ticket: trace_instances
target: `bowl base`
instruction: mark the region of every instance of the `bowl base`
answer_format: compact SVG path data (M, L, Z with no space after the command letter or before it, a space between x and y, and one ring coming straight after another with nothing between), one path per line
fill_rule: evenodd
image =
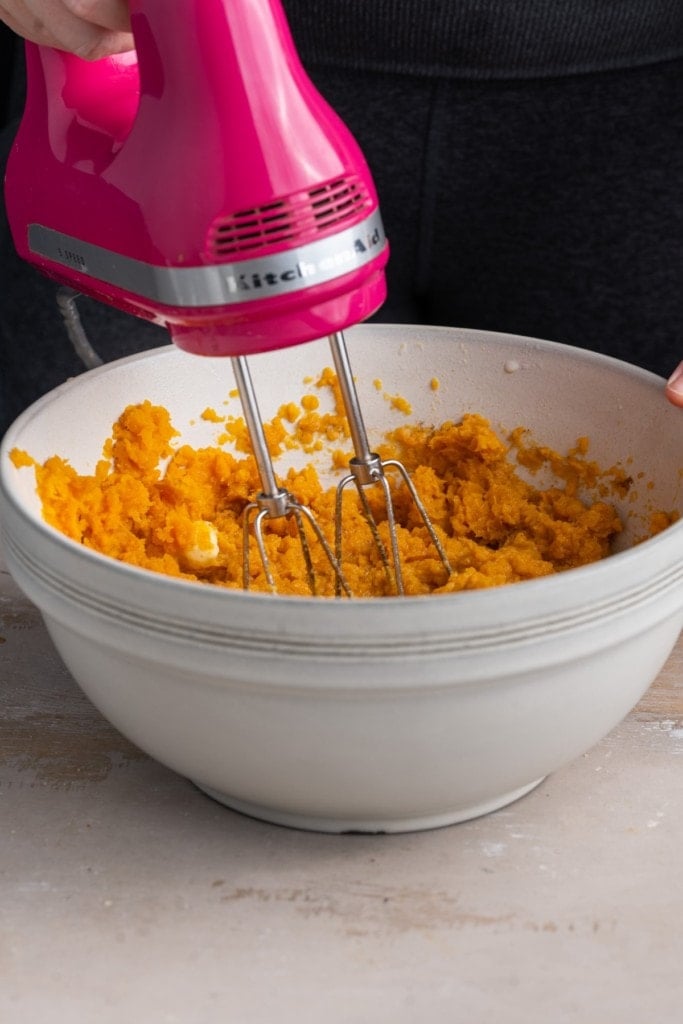
M411 818L385 819L348 819L330 818L292 813L240 800L193 780L194 785L212 799L235 811L253 818L282 826L308 831L339 834L367 834L402 833L435 829L463 822L494 812L526 795L544 781L545 776L530 783L484 802L437 815Z

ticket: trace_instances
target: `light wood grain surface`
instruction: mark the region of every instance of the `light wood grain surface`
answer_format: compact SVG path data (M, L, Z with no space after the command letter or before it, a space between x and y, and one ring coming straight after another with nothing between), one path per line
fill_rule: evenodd
M111 728L80 692L52 647L40 617L0 567L0 1019L3 1023L226 1024L498 1024L679 1024L683 1015L683 642L637 708L604 741L520 801L488 817L436 831L396 836L331 836L292 831L242 817L212 802L182 778L149 759Z

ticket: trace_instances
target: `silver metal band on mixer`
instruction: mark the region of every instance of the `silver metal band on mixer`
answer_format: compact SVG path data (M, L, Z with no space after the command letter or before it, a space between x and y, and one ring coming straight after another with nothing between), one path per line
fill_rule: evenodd
M156 265L122 255L38 224L31 224L28 229L29 246L32 252L71 270L94 278L126 291L166 305L188 308L233 305L291 293L333 280L373 261L387 244L379 209L375 209L366 219L335 234L286 251L247 260L183 267Z

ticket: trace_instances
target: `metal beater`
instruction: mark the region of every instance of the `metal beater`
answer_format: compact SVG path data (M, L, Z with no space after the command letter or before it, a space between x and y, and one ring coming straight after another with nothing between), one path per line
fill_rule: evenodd
M249 589L250 581L249 555L250 521L254 512L253 529L260 557L269 587L273 593L276 588L270 560L267 553L263 530L266 520L279 518L283 516L295 519L304 558L309 588L314 596L317 591L317 583L307 537L304 528L304 520L308 523L321 546L335 576L337 592L342 592L347 596L352 596L340 565L311 510L296 501L289 491L278 485L266 440L251 377L245 357L232 357L233 370L262 487L255 500L247 505L244 512L243 571L243 589Z
M404 595L404 585L391 490L385 470L394 469L407 488L430 537L448 578L452 570L445 551L422 501L405 467L396 459L383 460L370 449L343 334L338 332L330 335L329 340L355 454L349 463L350 472L338 483L335 517L335 548L338 564L342 564L344 529L343 525L342 498L344 489L351 483L356 485L365 516L386 571L390 573L393 568L393 583L397 594ZM391 562L380 536L371 510L365 495L365 487L380 486L383 493L391 548Z

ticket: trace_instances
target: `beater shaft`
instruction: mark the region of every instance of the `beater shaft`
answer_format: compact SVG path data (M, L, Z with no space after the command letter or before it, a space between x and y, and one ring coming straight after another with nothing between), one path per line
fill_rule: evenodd
M393 459L383 460L370 449L343 333L335 332L328 337L355 454L349 463L350 473L338 483L335 519L336 549L337 560L341 565L343 532L342 519L342 494L348 483L355 483L368 524L386 570L390 571L389 559L365 495L365 488L375 483L383 489L391 550L395 588L398 595L403 595L405 590L391 490L385 472L386 467L397 471L408 490L448 576L452 570L444 549L423 503L407 471L400 461Z
M302 549L310 591L316 595L316 578L308 540L304 528L304 520L308 523L322 548L335 576L337 593L343 592L347 597L352 595L335 556L312 512L296 500L291 493L277 484L254 389L246 358L242 356L231 357L232 365L262 488L255 501L247 504L244 513L243 554L243 587L249 589L250 578L249 559L250 519L252 512L256 512L254 523L254 534L268 584L273 593L277 590L263 535L263 525L266 520L290 515L294 517Z

